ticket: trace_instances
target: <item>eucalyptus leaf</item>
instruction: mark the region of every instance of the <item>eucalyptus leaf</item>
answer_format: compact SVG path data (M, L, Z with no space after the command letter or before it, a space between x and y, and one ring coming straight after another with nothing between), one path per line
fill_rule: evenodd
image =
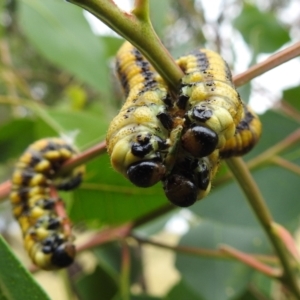
M83 10L62 0L20 0L20 6L19 15L23 30L29 40L36 48L39 52L55 65L68 71L75 76L100 91L107 92L108 83L107 70L106 65L102 63L105 61L105 48L97 37L92 31L88 23L83 14Z
M15 256L2 237L0 236L0 277L0 299L7 300L22 300L26 299L37 300L51 300L47 295L35 281L31 274L28 271L22 264Z

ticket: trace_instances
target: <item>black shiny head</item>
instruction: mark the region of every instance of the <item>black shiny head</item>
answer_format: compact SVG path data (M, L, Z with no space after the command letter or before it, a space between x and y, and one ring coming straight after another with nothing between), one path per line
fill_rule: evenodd
M172 174L166 178L163 182L163 188L166 196L169 200L171 202L175 205L181 207L188 207L192 205L196 202L198 193L198 188L195 183L183 176L178 174Z
M181 139L183 148L195 157L202 157L206 156L210 154L215 150L218 143L218 135L212 130L206 127L202 126L194 126L186 131L182 137Z
M133 164L128 168L127 173L128 177L131 182L137 186L142 187L149 187L155 184L162 179L165 174L165 166L160 162L154 161L148 160L150 161L140 161Z
M69 242L65 242L57 247L54 251L51 260L52 264L58 268L63 268L68 266L72 264L74 260L76 252L75 246L71 243Z

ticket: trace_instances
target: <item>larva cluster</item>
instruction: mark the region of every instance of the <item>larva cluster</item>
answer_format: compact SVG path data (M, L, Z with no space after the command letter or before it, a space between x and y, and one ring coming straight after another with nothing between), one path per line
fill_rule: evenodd
M107 146L113 167L137 186L147 187L161 181L167 198L173 203L183 207L192 205L195 201L204 197L210 192L211 182L217 171L220 159L245 154L257 143L261 133L261 123L255 114L241 99L232 82L232 76L227 64L218 54L212 51L201 49L178 59L177 63L184 73L178 92L174 97L163 80L141 53L129 43L125 42L117 54L116 63L117 73L126 95L126 100L121 110L111 123L107 135Z

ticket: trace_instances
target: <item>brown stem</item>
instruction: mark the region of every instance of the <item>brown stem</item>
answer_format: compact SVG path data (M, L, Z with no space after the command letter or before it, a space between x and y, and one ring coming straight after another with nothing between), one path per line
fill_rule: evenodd
M278 278L282 275L282 271L278 269L273 268L261 262L251 255L247 254L227 245L224 245L220 246L220 251L223 252L228 255L257 270L262 273L270 277L277 278Z
M233 257L231 257L226 254L220 250L200 248L196 247L178 246L169 245L165 243L161 242L155 241L152 239L145 238L137 235L133 233L131 233L131 237L135 239L138 243L143 244L147 244L162 248L180 253L204 257L222 259L233 259ZM264 255L256 254L246 254L262 262L278 265L278 260L276 257Z
M296 274L295 276L294 268L291 262L291 257L287 251L285 246L283 242L279 236L275 232L276 226L269 210L258 187L255 182L251 175L249 170L241 158L234 157L226 160L227 163L233 173L235 178L244 192L249 203L259 221L262 225L272 244L281 262L284 272L281 280L292 293L300 300L300 288L298 284Z
M234 82L237 87L245 84L254 78L255 78L280 65L300 55L300 42L297 43L283 50L278 52L267 59L266 60L251 67L246 71L234 77Z

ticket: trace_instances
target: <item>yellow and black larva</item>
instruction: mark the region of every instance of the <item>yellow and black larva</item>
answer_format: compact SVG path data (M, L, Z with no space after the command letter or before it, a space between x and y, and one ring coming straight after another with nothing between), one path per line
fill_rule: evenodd
M206 196L211 188L211 182L217 171L221 159L244 154L250 150L258 141L261 131L261 125L259 119L251 109L241 101L240 97L233 84L231 73L227 64L217 53L203 49L198 50L177 60L179 66L185 74L181 81L178 94L175 100L171 99L167 86L149 63L136 48L126 42L117 54L117 71L127 97L126 102L117 117L112 121L107 136L108 153L110 154L113 167L132 181L136 185L144 187L150 186L161 180L167 198L176 205L185 207Z
M241 121L243 113L243 106L239 95L233 85L231 73L228 66L221 56L212 51L204 49L200 49L187 56L181 57L176 61L185 74L181 81L180 93L176 105L181 109L186 110L185 119L185 126L182 138L182 145L184 149L196 157L203 157L210 154L216 149L222 149L225 145L227 140L234 136L236 127Z
M57 179L55 177L57 173L65 162L76 155L77 151L68 143L64 140L59 138L49 138L37 141L28 147L16 164L12 177L12 186L10 196L10 200L13 207L13 213L20 225L23 234L25 247L34 264L43 269L48 270L66 267L72 263L76 252L73 243L73 238L69 229L69 220L64 216L59 216L56 209L61 200L51 195L51 189L55 188L63 190L69 190L75 188L80 184L84 170L83 167L79 167Z
M125 92L126 100L120 112L111 122L107 135L107 148L111 158L112 166L118 171L128 178L136 185L142 187L148 187L158 182L165 176L166 168L164 162L172 143L170 139L172 126L172 120L167 111L167 106L171 103L166 84L140 52L129 43L125 42L117 54L116 61L116 67L118 76Z

